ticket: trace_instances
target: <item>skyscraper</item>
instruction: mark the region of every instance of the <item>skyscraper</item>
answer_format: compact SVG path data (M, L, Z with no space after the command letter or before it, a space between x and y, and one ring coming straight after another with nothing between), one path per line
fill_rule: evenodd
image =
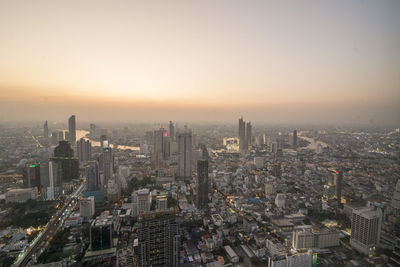
M23 186L27 188L37 187L37 188L40 192L40 162L36 162L38 163L30 164L26 164L23 170Z
M138 221L138 226L137 230L138 236L138 245L136 249L137 251L139 266L147 266L162 267L160 266L172 267L179 266L179 253L181 242L180 243L179 226L176 222L175 215L176 211L172 210L162 211L145 212L140 215Z
M246 138L245 121L244 123L243 118L240 118L239 121L238 138L239 136L239 150L242 151L248 150L247 149Z
M102 170L104 174L104 184L107 184L109 179L111 179L113 174L113 162L112 151L110 147L105 147L107 148L103 148L103 152L101 156L102 158L101 162L102 164Z
M289 145L293 148L297 148L297 141L298 143L297 134L297 130L293 130L293 132L290 136L289 134Z
M178 147L179 151L179 155L178 170L179 170L178 174L180 178L190 178L192 175L192 168L191 163L192 155L192 135L191 131L186 131L183 133L179 133L177 136Z
M54 156L52 159L52 161L58 164L61 164L61 179L62 183L71 181L71 180L79 178L79 162L78 158L74 157L74 152L69 142L65 141L60 141L58 146L54 149Z
M150 190L145 188L132 192L132 212L135 217L139 215L139 213L144 212L150 211L151 204L152 200Z
M96 135L96 125L94 124L90 124L90 135L93 137L97 136Z
M165 143L168 142L168 134L166 130L165 130L163 126L160 126L160 129L155 131L154 132L153 158L153 163L155 168L158 169L161 165L162 160L166 159L168 155L166 150L169 148L169 145Z
M356 210L353 211L351 222L351 236L350 243L352 247L361 253L368 255L373 255L375 248L380 240L380 236L382 219L382 212L380 208L372 207Z
M48 138L49 136L49 131L48 124L47 120L46 120L43 127L44 127L43 131L44 129L43 135L44 133L44 138Z
M251 122L247 122L246 129L246 137L247 149L251 144L252 146L252 127Z
M91 142L88 140L83 139L85 138L81 138L77 143L77 149L79 161L82 163L89 161L91 158Z
M169 124L169 133L170 141L173 142L175 138L175 127L172 121L170 121Z
M208 158L204 158L197 161L197 207L198 209L202 209L207 208L208 202L209 181L208 174Z
M337 170L336 183L336 196L339 206L341 203L342 189L343 177L343 173L340 169L338 172Z
M97 161L90 161L86 164L88 165L85 167L86 180L87 184L87 191L96 191L100 189L100 184L99 169Z
M76 119L75 115L73 115L69 118L68 122L69 130L68 137L68 141L70 141L72 145L76 143Z

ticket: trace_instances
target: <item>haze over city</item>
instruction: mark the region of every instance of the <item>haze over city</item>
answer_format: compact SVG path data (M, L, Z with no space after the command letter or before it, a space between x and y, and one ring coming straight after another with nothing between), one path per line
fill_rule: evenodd
M394 1L312 1L140 1L80 1L72 4L68 1L1 1L0 6L0 34L1 38L0 61L0 121L38 121L44 116L50 120L59 120L73 112L82 121L163 121L171 119L194 122L234 122L240 114L260 123L345 124L349 125L396 126L400 121L400 55L398 51L400 44L400 1Z

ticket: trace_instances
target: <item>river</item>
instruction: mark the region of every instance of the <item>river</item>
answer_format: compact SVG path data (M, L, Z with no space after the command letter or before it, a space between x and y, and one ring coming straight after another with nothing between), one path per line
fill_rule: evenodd
M316 141L315 139L304 136L298 135L298 137L303 139L311 143L306 147L302 148L305 149L317 150L319 144L321 144L321 145L323 148L328 147L328 144L325 143L321 141Z
M81 138L85 138L83 139L89 140L91 141L91 145L94 146L100 146L100 142L89 139L86 135L89 134L89 131L83 130L76 130L76 139L78 140ZM129 146L119 145L118 145L117 149L128 150L128 149L136 151L139 151L140 149L140 147ZM114 148L114 145L112 144L109 145L111 146L109 147Z

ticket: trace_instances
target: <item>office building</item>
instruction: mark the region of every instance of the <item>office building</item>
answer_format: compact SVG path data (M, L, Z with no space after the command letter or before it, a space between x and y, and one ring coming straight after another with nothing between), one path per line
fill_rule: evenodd
M156 197L156 210L159 211L166 211L168 208L168 200L167 195L160 195Z
M100 146L103 148L105 148L109 146L108 143L107 136L103 134L103 135L100 136Z
M141 212L145 212L150 211L151 204L152 200L150 190L148 189L139 189L141 190L134 191L132 194L132 213L134 217L138 216Z
M238 134L239 142L239 150L242 151L246 151L247 149L246 131L246 124L242 117L241 119L240 117L239 122Z
M90 228L90 245L89 250L94 251L109 249L113 247L113 226L112 217L106 212L104 212L92 222Z
M31 200L37 199L38 191L36 187L32 188L11 189L5 193L5 202L8 203L23 203L27 201L33 199Z
M170 141L173 142L174 142L175 138L175 127L172 121L170 121L169 124L169 133Z
M84 218L86 220L91 219L95 213L95 200L93 196L91 196L89 197L80 199L80 216Z
M354 210L352 215L351 222L351 236L350 243L352 247L361 253L368 255L373 255L378 244L380 238L382 218L382 212L380 208L372 207L362 209Z
M294 253L283 254L274 256L268 258L268 266L271 267L283 267L281 266L288 267L309 267L313 266L314 258L316 263L316 254L313 254L312 250L306 250L308 251L300 252L298 251Z
M318 230L312 229L312 225L304 225L300 226L296 226L292 234L292 248L297 249L319 248L321 249L331 247L335 247L340 245L340 233L335 229L330 229Z
M78 158L74 157L74 152L69 142L65 141L60 141L58 146L54 149L54 157L51 158L52 161L56 163L61 165L61 179L62 183L69 182L72 180L80 178L79 177L79 162Z
M49 136L49 134L48 121L46 120L43 127L43 133L45 139L46 137L46 140Z
M197 161L197 185L196 183L197 189L197 208L200 209L204 209L208 207L208 200L209 187L208 166L208 158L204 158Z
M87 186L86 190L89 191L96 191L100 190L102 186L101 187L99 172L98 162L96 161L89 161L86 166L85 169L86 180Z
M34 187L40 190L40 162L36 162L38 163L31 164L27 164L24 166L23 173L23 186L26 188L30 188Z
M104 149L103 147L103 152L100 156L99 161L99 167L101 172L104 176L104 180L103 183L106 184L109 182L107 181L113 177L113 170L114 166L113 162L112 149L109 147L105 147Z
M247 147L251 146L252 144L252 127L251 122L247 122L246 129L246 139Z
M293 148L297 148L298 142L297 134L297 130L295 130L292 132L293 133L289 135L289 145Z
M62 192L62 180L61 164L57 164L57 163L51 160L47 162L42 162L40 165L40 169L41 191L40 189L42 199L47 200L55 200Z
M81 138L77 143L77 149L79 161L82 163L84 163L90 160L91 158L91 142L88 140L83 139L85 138Z
M145 212L140 215L138 219L138 226L137 230L138 236L137 257L139 266L158 266L175 267L179 266L179 253L181 244L180 240L181 240L179 233L179 226L176 222L175 216L176 212L175 210L169 210L167 211L161 211Z
M73 115L69 118L68 123L69 128L68 135L68 139L66 139L72 143L70 144L75 144L76 142L76 119L75 115Z
M96 129L96 125L92 123L91 125L90 123L90 134L92 137L96 137L97 133Z
M186 131L183 133L179 133L177 136L178 148L179 152L178 171L178 176L183 179L187 178L191 178L192 174L192 160L191 162L192 156L192 135L191 131Z

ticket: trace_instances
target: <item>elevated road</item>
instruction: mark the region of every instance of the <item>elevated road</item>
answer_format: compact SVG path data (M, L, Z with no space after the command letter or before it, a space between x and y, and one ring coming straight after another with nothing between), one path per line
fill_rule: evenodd
M65 217L69 215L66 211L70 205L72 201L78 197L81 194L85 187L85 184L81 184L74 193L69 196L63 206L59 209L54 217L50 221L45 228L33 242L30 247L27 248L24 252L19 255L14 264L15 267L19 267L26 266L32 258L32 256L41 250L45 244L49 243L49 242L53 237L56 233L61 225L63 224Z

